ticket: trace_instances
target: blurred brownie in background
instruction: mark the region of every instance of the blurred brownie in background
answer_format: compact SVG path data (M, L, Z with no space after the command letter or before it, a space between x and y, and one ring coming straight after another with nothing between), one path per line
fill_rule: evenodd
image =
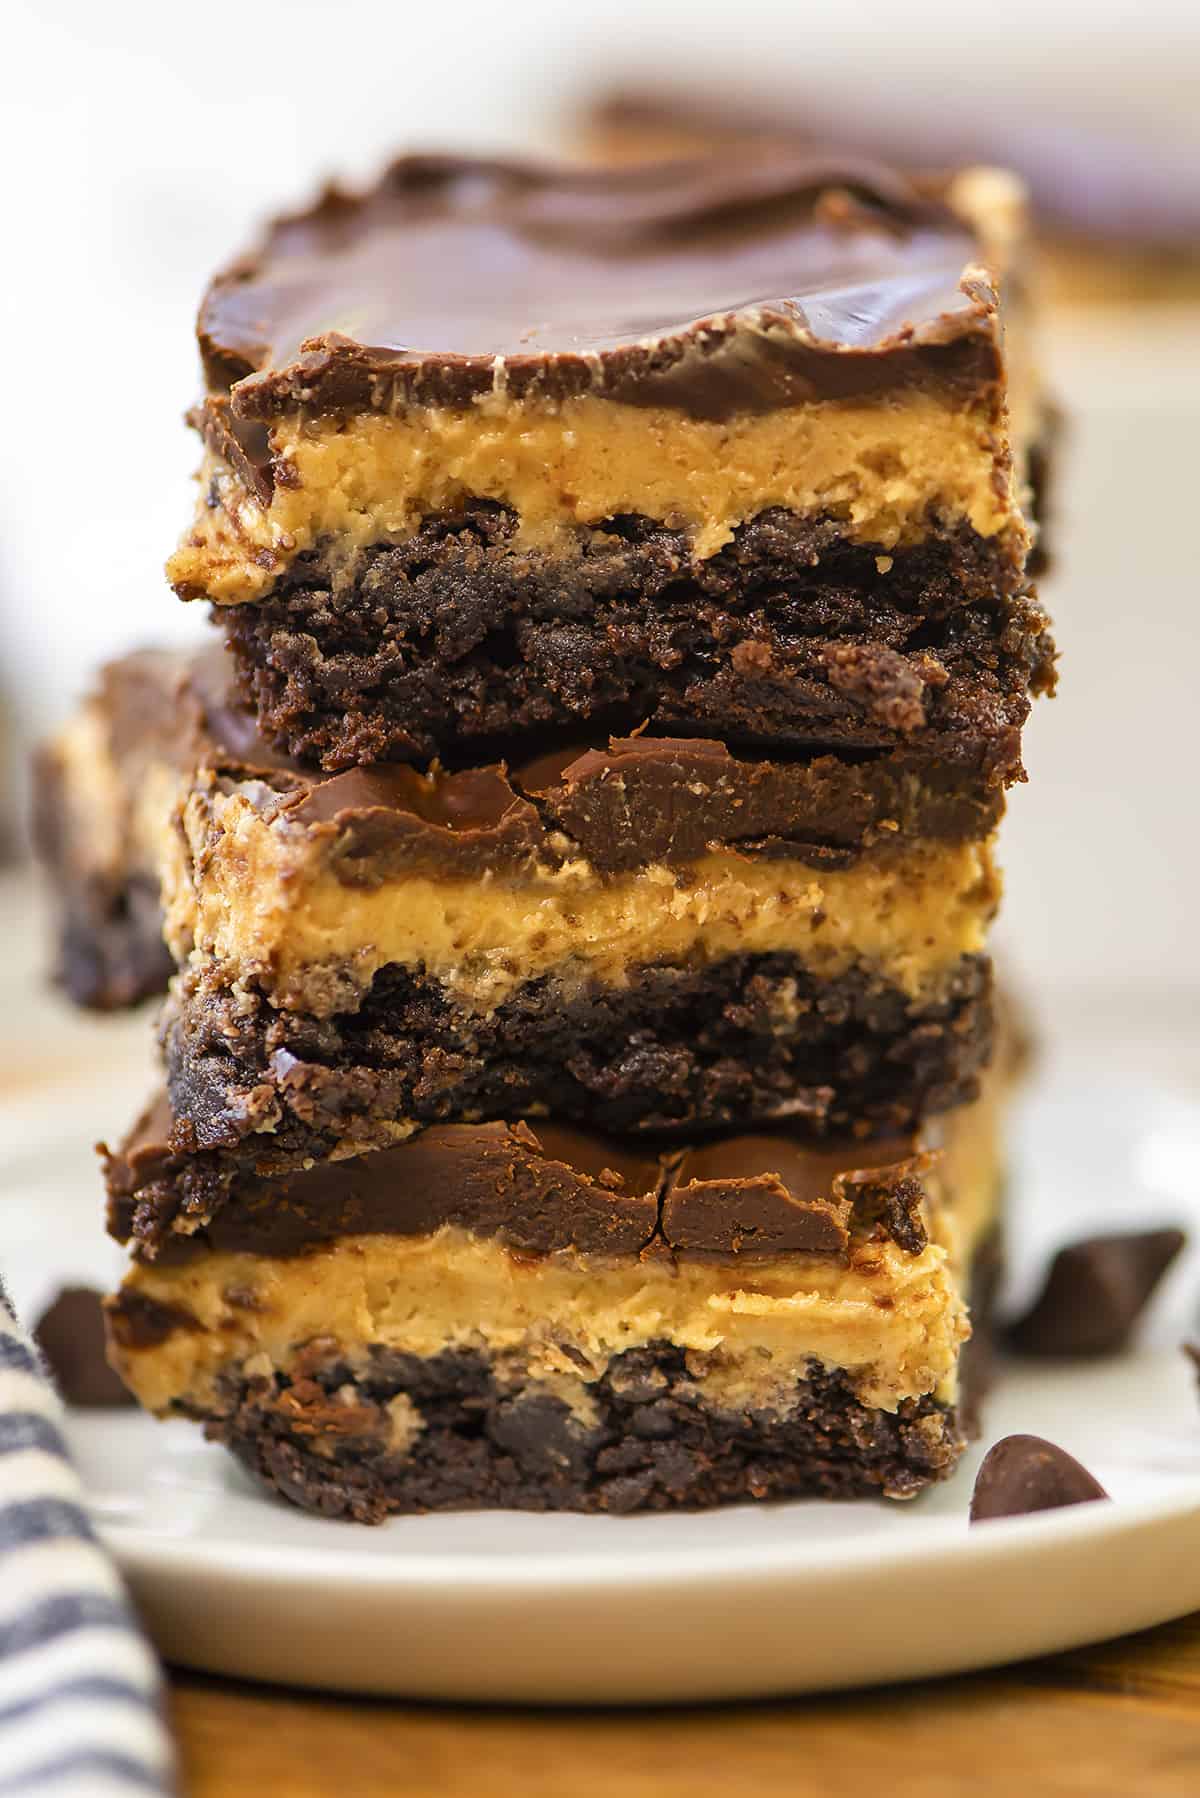
M1017 171L1028 187L1034 226L1041 245L1048 300L1065 305L1191 300L1200 298L1200 136L1184 125L1153 130L1147 125L1108 119L1103 124L1010 101L992 106L931 104L918 90L863 107L860 96L838 95L836 82L799 88L788 98L777 87L758 91L741 82L724 85L698 83L647 87L630 84L594 96L583 108L583 138L589 153L611 161L684 156L764 138L881 158L902 167L924 170L993 163Z
M163 940L160 895L161 862L178 796L181 773L195 761L201 739L228 717L222 706L224 654L219 648L199 658L158 650L136 652L102 667L90 694L34 759L33 830L35 851L46 873L56 932L55 976L75 1003L98 1011L125 1008L165 989L173 963Z

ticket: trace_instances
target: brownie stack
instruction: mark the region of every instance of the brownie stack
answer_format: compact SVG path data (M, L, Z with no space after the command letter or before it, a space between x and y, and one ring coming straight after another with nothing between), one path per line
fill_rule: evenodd
M996 1259L1001 1116L1010 1058L998 1034L986 935L999 895L991 848L1032 694L1049 683L1052 649L1029 579L1029 484L1045 421L1028 341L1019 192L993 171L919 184L882 169L750 153L734 160L612 173L426 157L401 161L364 195L331 190L213 281L198 321L207 392L192 418L206 445L199 509L168 571L180 596L212 602L222 644L195 660L143 655L123 662L46 760L45 840L67 889L77 860L70 794L109 806L114 857L158 883L174 975L161 1026L166 1087L108 1163L111 1226L133 1257L109 1316L116 1365L150 1410L194 1416L278 1491L313 1510L374 1521L391 1511L477 1505L634 1510L794 1494L907 1496L949 1471L963 1446L971 1286L982 1315ZM105 970L104 888L67 897L77 965Z

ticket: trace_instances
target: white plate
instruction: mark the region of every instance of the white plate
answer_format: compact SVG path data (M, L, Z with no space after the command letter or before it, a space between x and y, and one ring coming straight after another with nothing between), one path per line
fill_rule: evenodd
M313 1519L262 1493L192 1428L125 1413L75 1415L70 1431L98 1526L126 1574L165 1656L178 1663L261 1679L428 1698L545 1702L691 1700L813 1690L965 1670L1135 1630L1200 1607L1200 1412L1192 1374L1176 1345L1190 1327L1198 1254L1191 1250L1166 1284L1138 1353L1102 1365L1006 1369L987 1407L986 1434L952 1481L908 1505L792 1503L703 1514L620 1519L492 1513L397 1519L375 1530ZM1016 1291L1031 1286L1050 1241L1090 1228L1163 1220L1192 1221L1200 1241L1200 1108L1155 1089L1079 1079L1045 1078L1026 1116L1016 1156ZM67 1095L72 1140L55 1143L64 1103L3 1107L5 1264L18 1302L33 1307L59 1277L112 1277L115 1255L98 1233L98 1182L85 1145L135 1104L136 1071L121 1066ZM1017 1429L1046 1435L1075 1453L1105 1483L1114 1501L968 1529L966 1514L975 1467L986 1443Z
M620 1519L506 1513L397 1519L375 1530L312 1519L264 1496L182 1423L157 1429L139 1418L79 1418L72 1435L102 1532L126 1573L164 1656L176 1662L254 1678L427 1698L544 1702L624 1702L720 1698L812 1690L965 1670L1146 1627L1200 1605L1200 1427L1192 1379L1180 1356L1140 1356L1108 1369L1008 1379L990 1409L988 1437L1023 1428L1061 1441L1097 1472L1115 1501L967 1529L966 1510L977 1452L952 1484L909 1505L792 1503L691 1515Z

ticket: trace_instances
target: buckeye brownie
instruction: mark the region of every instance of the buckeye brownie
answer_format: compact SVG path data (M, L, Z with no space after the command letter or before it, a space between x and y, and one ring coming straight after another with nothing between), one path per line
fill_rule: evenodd
M910 746L1008 781L1020 775L1020 733L1031 695L1053 679L1048 623L1028 585L1029 481L1044 424L1028 331L1020 189L998 172L970 171L933 186L870 164L788 152L631 170L556 169L449 157L404 158L363 194L331 189L309 210L283 219L210 285L198 320L207 394L192 416L206 443L198 513L168 569L182 597L212 601L267 741L330 769L464 751L485 759L533 732L632 730L857 754Z
M991 975L984 942L999 891L991 843L1004 801L981 769L969 780L903 748L865 759L739 755L708 739L638 737L579 744L519 763L424 771L394 764L324 776L258 752L249 717L204 688L215 667L205 661L168 698L187 719L194 760L160 829L166 936L179 966L162 1023L186 1187L206 1194L245 1167L280 1172L314 1157L371 1149L431 1123L544 1113L610 1130L685 1131L785 1118L812 1134L886 1133L973 1096L991 1044Z
M982 943L997 891L990 847L1003 799L979 769L972 779L904 749L866 759L736 756L710 740L639 737L577 744L519 764L423 773L394 765L324 777L268 750L233 692L221 650L194 657L145 652L115 663L43 765L68 767L70 806L41 803L65 849L50 864L68 921L85 915L89 889L73 872L108 841L129 845L112 863L104 898L144 943L142 985L107 988L108 1003L133 997L180 969L162 1025L173 1100L187 1127L198 1181L247 1158L273 1163L372 1146L424 1123L546 1110L609 1129L687 1129L790 1116L816 1132L890 1130L971 1095L991 1038L991 978ZM63 959L79 941L68 925Z
M491 1506L623 1512L792 1496L907 1498L952 1470L964 1444L968 1282L991 1289L998 1221L996 1091L947 1121L938 1136L816 1147L791 1134L743 1135L663 1153L541 1121L434 1127L403 1144L276 1179L246 1179L212 1219L171 1239L157 1261L136 1260L108 1312L115 1365L149 1411L193 1417L287 1500L323 1514L376 1522L390 1512ZM123 1156L129 1190L150 1190L172 1163L170 1108L161 1100L140 1124ZM126 1239L134 1229L128 1203L116 1204L112 1227Z

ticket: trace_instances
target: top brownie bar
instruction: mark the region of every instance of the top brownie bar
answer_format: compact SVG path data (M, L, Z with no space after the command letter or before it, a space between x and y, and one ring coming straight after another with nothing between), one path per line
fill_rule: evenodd
M198 516L168 568L179 594L216 602L262 729L274 744L332 769L366 761L424 759L589 723L620 730L642 722L739 741L872 750L907 742L974 756L995 741L997 780L1018 772L1012 737L1049 665L1043 617L1025 591L1030 532L1023 508L1043 421L1025 330L1020 189L995 171L920 183L869 165L752 154L638 170L557 170L453 158L406 158L360 196L330 189L311 210L276 221L257 250L215 278L198 319L207 395L192 417L207 443Z

